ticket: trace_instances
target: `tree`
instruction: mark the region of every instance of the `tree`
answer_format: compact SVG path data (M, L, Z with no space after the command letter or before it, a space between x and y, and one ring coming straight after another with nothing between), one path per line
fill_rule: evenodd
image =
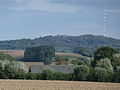
M113 55L113 60L112 64L114 69L114 71L120 71L120 67L119 69L120 65L120 53L117 53Z
M119 52L114 49L110 47L105 46L103 47L102 47L98 49L94 52L94 60L92 64L94 67L96 65L97 61L99 61L100 59L109 58L112 62L113 58L113 54L115 54Z
M25 54L24 56L25 60L36 61L40 61L49 60L49 63L52 62L52 58L55 57L55 49L53 47L49 46L46 46L42 45L44 46L40 46L29 48L26 49ZM45 62L46 64L46 61Z
M112 72L113 72L113 68L111 64L111 62L109 58L104 58L106 59L101 59L101 60L97 62L96 67L99 67L104 68L111 71Z
M73 53L82 54L80 55L87 56L92 56L92 53L88 48L84 47L78 47L74 48L74 49Z
M87 57L83 62L84 65L91 66L93 59L94 58L91 58Z
M82 81L86 80L89 73L89 67L88 67L85 65L81 65L77 66L74 70L74 72L75 80L79 80L77 81L84 80Z

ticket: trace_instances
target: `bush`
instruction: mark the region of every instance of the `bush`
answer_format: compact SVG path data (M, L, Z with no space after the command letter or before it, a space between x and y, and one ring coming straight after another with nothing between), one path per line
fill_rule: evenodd
M120 72L115 72L113 76L113 82L120 83Z
M74 70L74 76L75 80L79 80L77 81L82 80L84 80L82 81L86 80L89 73L89 67L88 67L85 65L79 65L81 66L77 66Z
M96 81L103 82L108 82L112 81L113 73L114 72L111 72L108 70L104 68L98 67L95 68L94 76Z
M28 73L27 72L26 79L29 80L37 80L41 79L40 74Z
M53 80L63 80L67 81L72 80L72 75L71 74L67 74L60 72L55 72L53 76Z
M88 81L95 81L94 74L94 68L90 66L89 67L89 74L87 78Z
M47 68L43 69L41 76L41 79L44 80L53 80L54 70L50 68Z
M1 75L2 75L8 78L13 79L17 76L15 75L19 73L23 73L27 72L27 68L26 67L24 64L24 63L17 61L1 60L0 61L0 65Z

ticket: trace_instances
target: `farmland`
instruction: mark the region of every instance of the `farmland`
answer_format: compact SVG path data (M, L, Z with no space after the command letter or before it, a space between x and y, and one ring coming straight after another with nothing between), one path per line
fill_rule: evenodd
M16 59L23 59L24 57L24 50L0 50L0 52L10 55ZM58 53L58 52L54 54L57 56L70 57L75 58L79 58L84 57L78 54L72 53Z
M7 54L15 58L16 59L20 60L24 58L24 51L22 50L0 50L1 53Z
M117 84L113 83L106 83L90 82L76 82L72 81L68 82L64 81L50 81L34 80L0 80L0 90L120 90L120 84L116 83Z

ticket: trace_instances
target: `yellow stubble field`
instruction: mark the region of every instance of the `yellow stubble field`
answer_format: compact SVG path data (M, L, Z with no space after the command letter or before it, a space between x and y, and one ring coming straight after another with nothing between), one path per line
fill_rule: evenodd
M90 82L83 82L67 81L49 81L45 80L47 81L39 80L0 80L0 90L120 90L120 83L106 83Z

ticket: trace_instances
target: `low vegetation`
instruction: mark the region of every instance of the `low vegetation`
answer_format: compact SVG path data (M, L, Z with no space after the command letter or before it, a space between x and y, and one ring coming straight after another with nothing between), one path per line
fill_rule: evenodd
M0 64L1 70L0 74L1 76L0 78L3 79L7 78L12 79L21 79L44 80L57 80L78 81L89 81L106 82L119 82L120 84L120 53L116 50L112 48L108 47L102 47L98 49L94 52L94 58L88 57L87 57L83 60L82 61L78 59L71 60L58 56L54 59L59 63L57 64L64 65L68 65L67 61L68 62L70 62L72 64L76 65L75 69L74 67L74 73L67 74L59 72L55 72L54 69L50 68L46 68L41 72L43 73L36 73L38 74L32 73L26 73L26 69L23 64L24 63L13 60L12 61L8 59L7 61L6 58L6 57L1 60ZM41 51L41 52L45 50L46 51L44 54L46 55L46 53L48 54L46 50L47 49L40 49ZM53 54L51 55L49 54L48 56L53 56ZM42 57L45 59L46 59L46 57ZM50 50L47 51L51 51L51 48ZM46 48L45 47L45 46L42 47ZM40 47L41 48L42 46ZM55 53L54 54L55 56Z

